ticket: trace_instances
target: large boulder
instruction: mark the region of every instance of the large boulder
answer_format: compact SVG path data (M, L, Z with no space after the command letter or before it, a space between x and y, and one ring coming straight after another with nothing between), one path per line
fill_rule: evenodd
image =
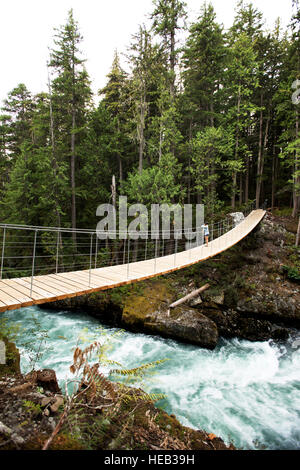
M218 339L218 330L216 324L197 310L180 306L170 310L170 316L158 316L154 322L145 322L145 329L153 333L157 333L163 336L191 343L205 348L212 349L216 347Z
M241 212L236 212L234 213L233 213L228 214L232 217L233 221L235 227L245 219L244 214Z
M135 331L141 331L159 335L187 342L212 349L216 346L218 339L218 331L215 323L197 310L184 305L169 309L170 303L177 299L176 294L165 281L156 281L147 286L141 293L132 295L127 298L123 310L122 323L125 327Z
M276 294L273 290L272 292L257 292L250 297L239 299L236 309L244 316L248 317L250 316L255 318L264 319L275 322L280 322L290 326L300 327L300 306L294 298L282 297Z

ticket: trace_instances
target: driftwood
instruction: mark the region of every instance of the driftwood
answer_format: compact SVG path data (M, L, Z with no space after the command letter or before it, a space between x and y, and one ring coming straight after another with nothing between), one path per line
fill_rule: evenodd
M210 287L210 284L205 284L205 285L198 289L185 296L182 298L171 304L170 303L169 309L177 306L192 298L196 297L197 295L206 290Z

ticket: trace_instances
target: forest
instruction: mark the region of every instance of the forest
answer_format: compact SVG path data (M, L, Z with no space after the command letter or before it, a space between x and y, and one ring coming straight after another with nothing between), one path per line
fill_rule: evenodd
M65 25L54 29L54 45L49 54L48 66L48 83L40 93L33 95L23 82L14 86L2 104L0 118L0 221L4 223L80 228L94 228L97 222L96 209L99 204L115 201L117 195L126 195L129 202L139 202L148 206L153 203L204 203L207 217L212 221L219 214L237 210L254 201L259 208L266 200L268 207L289 207L293 217L297 217L300 210L299 92L300 88L300 13L298 1L293 1L293 15L287 28L283 30L279 18L271 31L266 29L263 14L250 3L238 0L233 23L227 31L218 21L212 4L204 2L196 22L189 22L185 3L180 0L153 0L153 11L148 14L149 26L141 25L124 46L126 71L121 65L120 51L115 52L105 87L99 90L99 103L95 105L89 76L81 51L80 19L75 18L72 9L68 14ZM101 48L98 61L101 68Z

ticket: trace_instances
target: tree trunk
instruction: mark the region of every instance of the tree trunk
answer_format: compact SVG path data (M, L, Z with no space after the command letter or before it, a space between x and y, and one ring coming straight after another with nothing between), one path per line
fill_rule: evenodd
M242 205L243 201L243 176L244 175L240 174L240 181L239 196L239 204Z
M188 204L190 204L191 196L191 162L192 144L191 146L192 138L192 119L190 119L189 130L189 147L188 166L188 187L187 200Z
M140 107L140 121L138 125L139 150L139 174L143 173L142 172L143 166L143 158L145 145L144 134L145 122L146 104L145 89L141 98Z
M295 245L296 247L299 246L300 236L300 215L299 217L298 226L296 238L296 243Z
M256 198L256 208L260 208L260 201L262 189L262 182L264 167L264 156L268 141L269 128L270 118L270 111L269 111L266 123L266 125L263 144L262 143L262 112L261 110L260 129L260 138L259 136L260 141L259 145L260 145L258 162L257 169L257 175ZM263 103L261 99L261 107Z
M121 184L123 180L123 176L122 161L121 156L118 150L116 156L118 162L119 170L119 184ZM120 126L119 119L117 119L117 129L118 137L120 134ZM118 138L119 140L119 137Z
M247 205L249 198L249 155L247 155L246 158L246 165L245 182L245 202Z
M171 32L171 36L170 53L170 70L171 74L170 87L170 94L172 101L174 101L175 89L175 28L173 28Z
M71 210L72 224L72 228L75 229L76 227L76 197L75 193L76 189L75 178L75 134L74 132L76 123L75 116L75 110L73 107L72 114L72 123L71 146L71 193L72 197ZM76 250L76 233L72 231L72 237Z
M237 117L236 132L235 153L235 160L237 161L238 157L239 137L239 125L240 115L239 117L240 111L241 99L241 95L240 84L238 90L237 111ZM233 176L233 186L232 191L231 206L234 210L235 206L236 189L237 179L237 173L238 172L234 171Z
M50 128L51 149L52 161L52 165L55 183L54 193L55 209L57 220L57 227L60 228L61 226L61 219L59 207L59 202L57 183L57 173L58 167L55 155L55 150L54 127L53 110L52 105L52 96L50 80L49 71L48 73L48 86L49 94ZM61 238L61 233L60 235L60 240Z
M297 217L298 212L300 204L299 185L300 187L300 178L299 151L297 147L296 146L295 155L294 172L294 176L293 181L294 179L293 196L293 208L292 217ZM296 139L300 138L299 137L299 116L298 109L296 109Z
M76 194L75 171L75 137L76 119L75 96L75 53L74 49L75 47L73 44L72 68L72 81L73 79L72 88L72 118L71 141L71 210L72 228L76 230ZM74 245L75 251L77 250L76 243L76 232L72 232L72 238Z
M117 156L119 167L119 183L121 184L123 180L123 175L122 160L120 154L117 155Z
M260 168L261 170L262 153L262 149L263 143L262 145L263 125L263 109L262 111L263 103L263 93L261 93L261 99L260 104L261 110L260 110L259 131L258 151L257 170L256 191L256 208L257 210L260 206L260 201L261 181L261 175Z
M112 200L113 207L116 209L116 184L115 175L113 175L112 178L111 190Z
M161 161L162 153L162 124L160 120L159 140L159 162Z
M275 145L273 145L273 150L272 169L272 189L271 204L271 208L272 212L275 206L275 197L276 187L277 169L277 157Z
M233 187L233 191L231 201L231 206L233 210L235 207L235 200L236 188L237 178L237 174L236 170L233 174L232 179Z

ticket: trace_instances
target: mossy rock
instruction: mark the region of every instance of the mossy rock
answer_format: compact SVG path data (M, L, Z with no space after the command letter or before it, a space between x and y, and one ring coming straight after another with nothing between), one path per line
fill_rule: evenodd
M7 338L2 337L1 340L4 341L5 347L6 364L0 364L0 376L7 375L19 374L21 373L20 368L20 355L19 351L14 343L9 341Z
M168 305L172 302L174 295L167 282L163 281L155 281L146 286L139 294L134 293L125 300L122 317L122 322L126 325L132 328L133 327L140 328L144 326L144 323L155 319L156 315L167 311Z

